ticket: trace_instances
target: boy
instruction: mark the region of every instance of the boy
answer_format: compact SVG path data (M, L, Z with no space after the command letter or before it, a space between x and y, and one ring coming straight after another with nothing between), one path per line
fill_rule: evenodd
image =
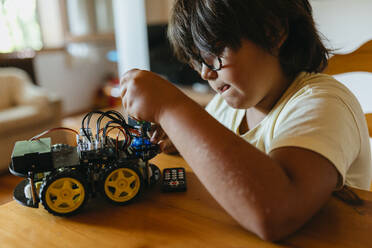
M320 73L327 64L327 53L315 29L308 0L176 0L169 26L168 35L176 54L182 60L190 64L210 85L218 93L206 109L209 114L170 83L151 72L132 70L125 74L122 80L122 103L128 114L140 119L157 123L166 135L155 135L154 140L158 140L167 149L175 146L210 193L232 217L244 227L266 240L278 240L295 231L314 215L329 198L334 191L341 189L344 184L365 189L369 188L371 177L371 159L367 129L363 113L356 99L346 88L329 76Z

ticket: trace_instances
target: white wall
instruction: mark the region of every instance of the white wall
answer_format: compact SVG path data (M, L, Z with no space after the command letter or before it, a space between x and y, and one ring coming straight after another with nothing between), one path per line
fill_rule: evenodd
M325 42L328 48L336 49L336 52L342 54L352 52L367 41L372 39L372 0L310 0L313 10L314 18L321 33L329 40Z
M310 0L313 7L314 18L320 31L328 40L326 44L328 48L335 49L334 53L341 54L350 53L358 48L366 42L372 39L372 0ZM361 104L362 108L365 113L372 113L372 101L370 96L372 91L372 73L360 72L353 72L336 75L334 77L348 87L358 99Z

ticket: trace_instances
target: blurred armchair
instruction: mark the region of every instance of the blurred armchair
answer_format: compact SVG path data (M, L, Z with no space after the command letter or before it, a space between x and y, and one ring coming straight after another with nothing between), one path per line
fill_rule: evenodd
M16 141L29 139L47 129L61 126L61 100L55 95L48 92L42 88L33 84L27 73L21 69L13 68L0 68L0 157L0 171L7 170L10 160L13 147ZM63 140L63 137L58 138Z

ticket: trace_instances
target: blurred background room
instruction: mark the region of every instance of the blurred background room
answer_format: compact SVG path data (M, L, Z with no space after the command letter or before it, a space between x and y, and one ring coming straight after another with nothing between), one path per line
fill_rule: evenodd
M0 157L0 203L11 199L11 193L17 182L8 172L8 167L15 142L29 139L46 130L57 127L69 127L78 130L81 124L82 115L94 109L114 109L121 110L121 103L118 97L118 86L120 75L130 68L137 68L151 70L165 77L202 105L206 105L213 95L207 84L188 66L177 61L173 55L166 37L167 22L173 0L4 0L0 0ZM74 137L68 133L58 131L50 134L53 143L74 143ZM5 200L1 200L1 193L5 193Z

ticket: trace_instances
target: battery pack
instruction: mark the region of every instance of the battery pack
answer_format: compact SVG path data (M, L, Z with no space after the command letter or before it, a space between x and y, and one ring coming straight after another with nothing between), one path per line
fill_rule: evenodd
M14 174L22 175L27 176L28 172L32 172L36 173L41 172L50 171L54 168L53 165L53 161L51 149L51 138L42 138L42 139L30 141L19 141L15 144L11 158L10 171Z

